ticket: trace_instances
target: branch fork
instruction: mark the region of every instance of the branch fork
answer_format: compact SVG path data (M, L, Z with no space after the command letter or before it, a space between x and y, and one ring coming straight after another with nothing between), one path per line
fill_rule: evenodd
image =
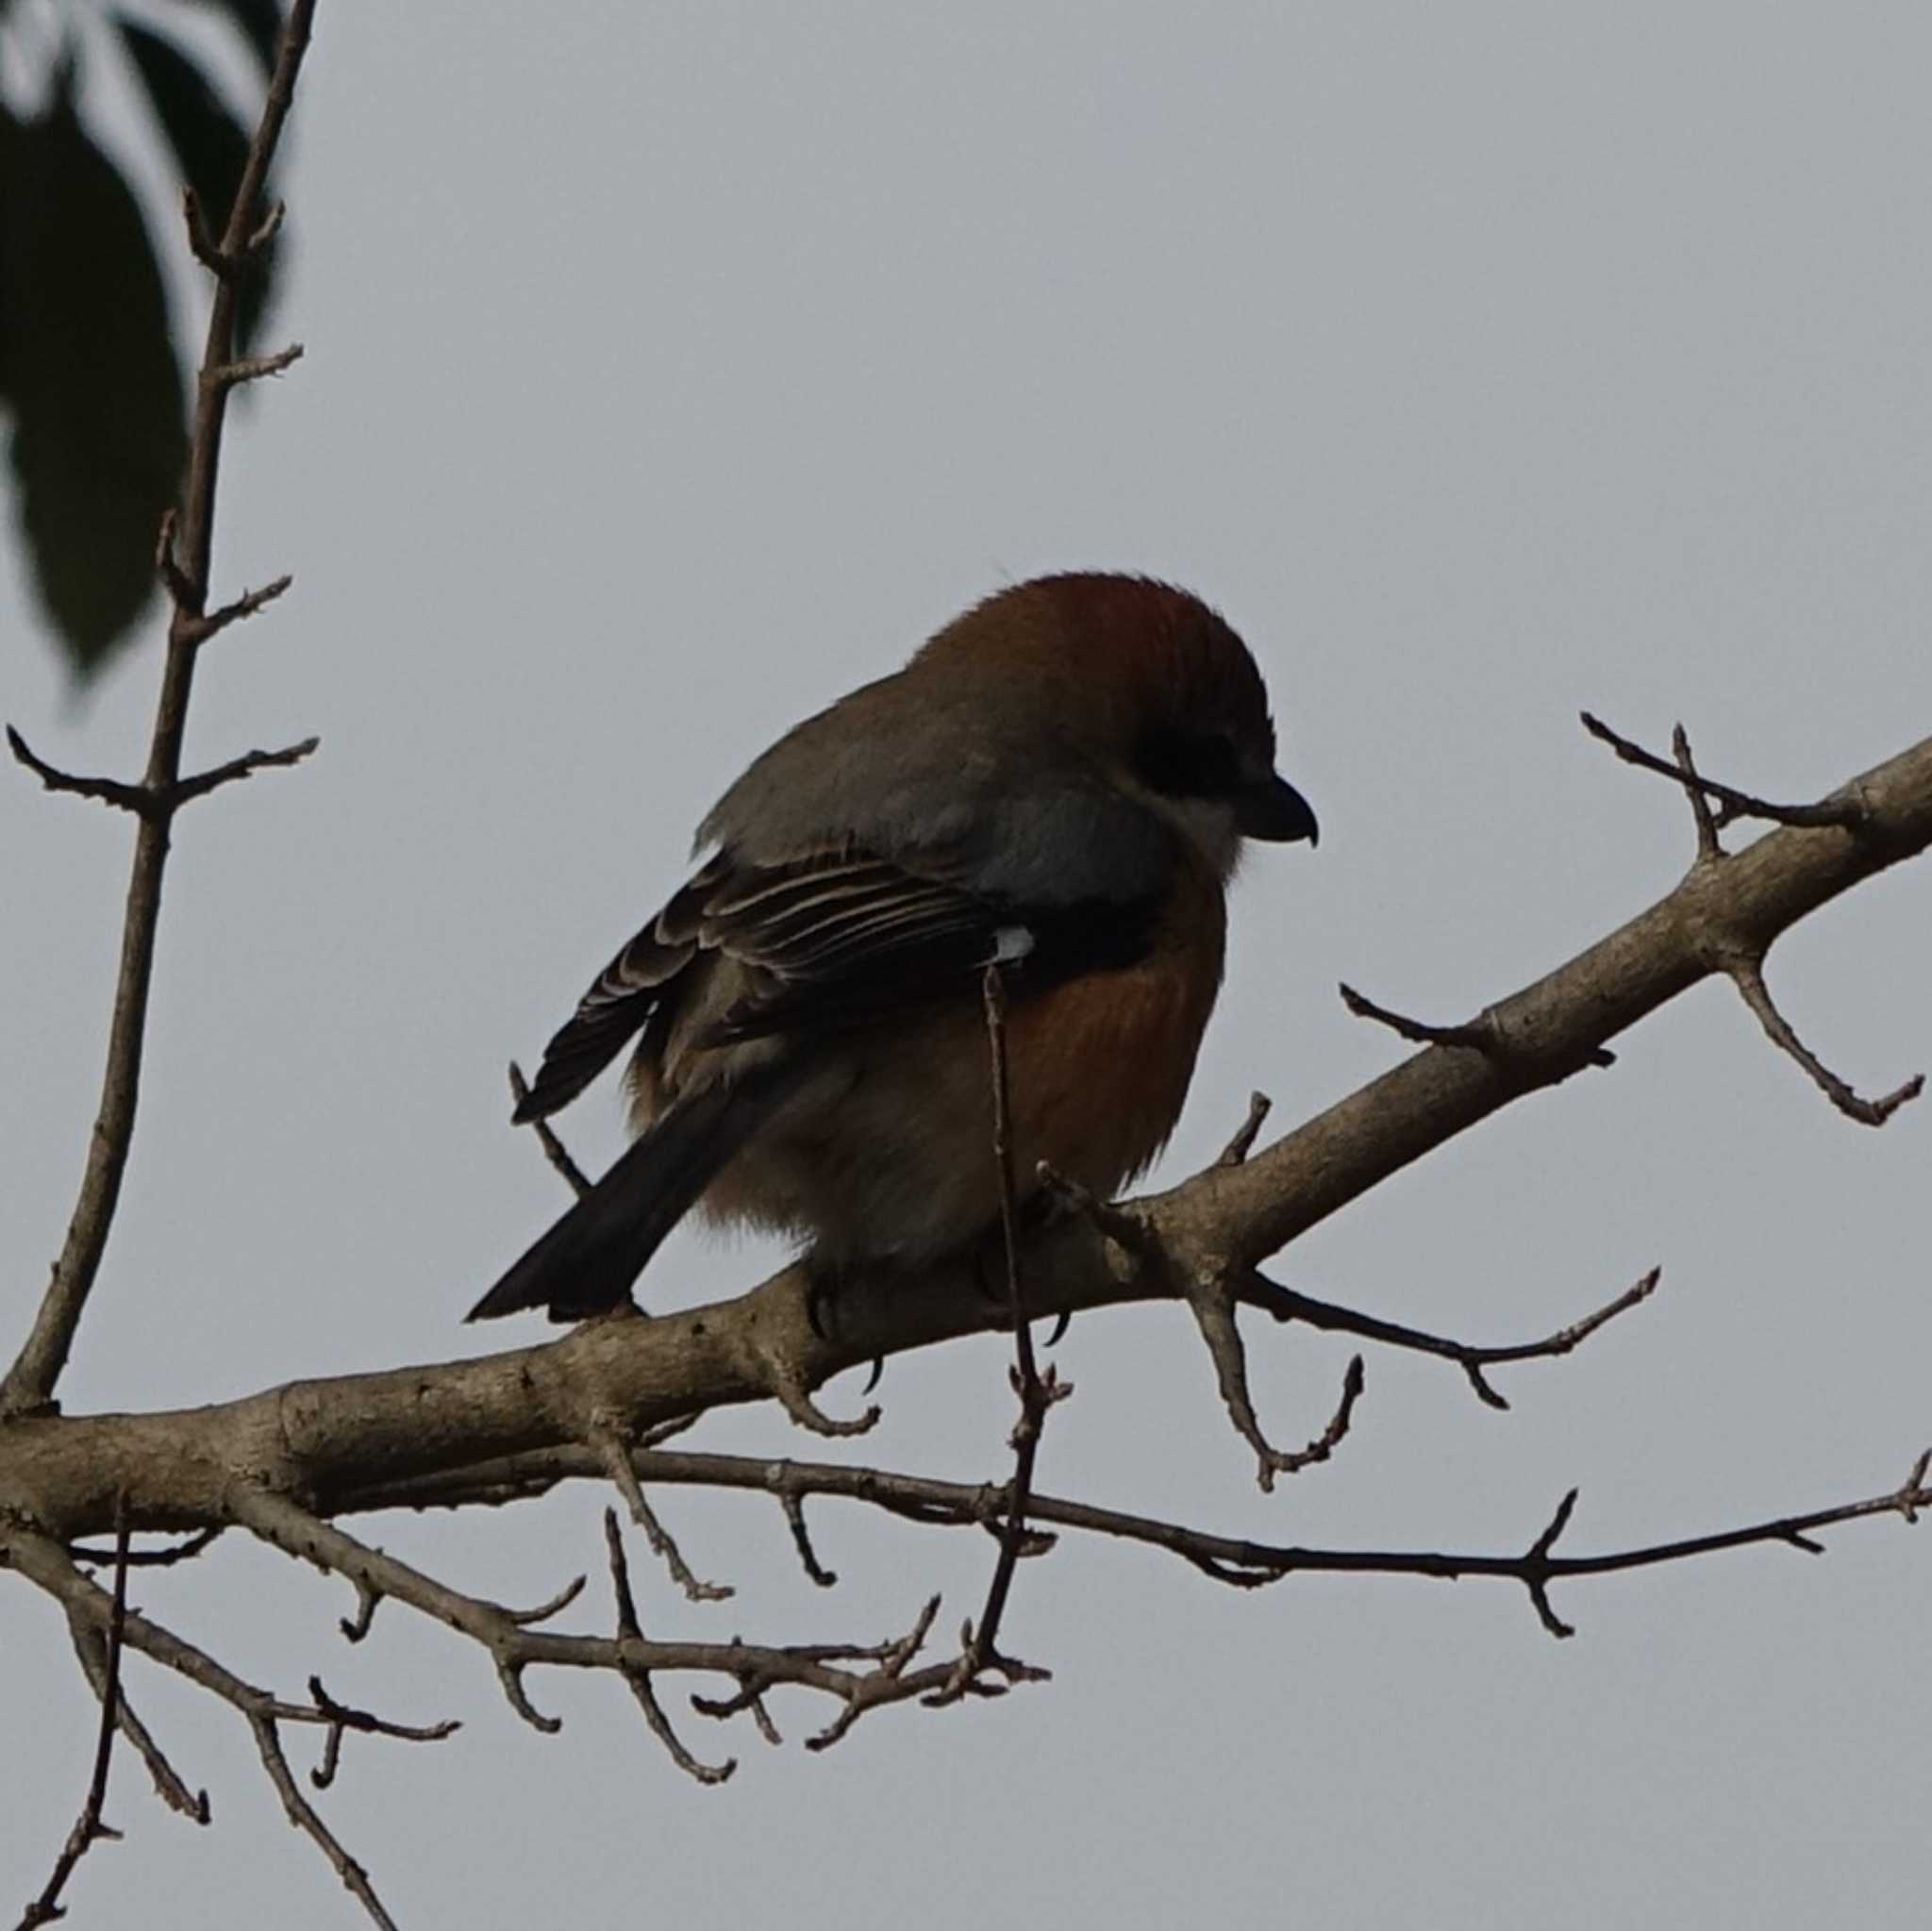
M1692 874L1721 866L1730 858L1720 835L1731 823L1746 819L1802 828L1835 827L1861 839L1872 839L1879 828L1860 786L1848 787L1843 794L1807 805L1779 805L1710 779L1697 768L1684 724L1673 726L1673 757L1668 761L1618 733L1587 711L1581 714L1585 728L1626 762L1674 781L1683 789L1692 812L1696 840ZM1807 1047L1777 1006L1763 975L1768 944L1719 930L1707 941L1710 963L1727 975L1774 1047L1793 1060L1842 1115L1857 1124L1878 1127L1924 1091L1924 1074L1916 1074L1878 1099L1865 1099Z

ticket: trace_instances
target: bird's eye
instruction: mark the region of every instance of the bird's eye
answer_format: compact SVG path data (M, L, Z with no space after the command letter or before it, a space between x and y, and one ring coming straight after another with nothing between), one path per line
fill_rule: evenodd
M1240 785L1239 762L1232 741L1224 733L1189 734L1169 726L1149 733L1141 744L1136 762L1139 774L1152 790L1175 797L1218 797L1231 795Z

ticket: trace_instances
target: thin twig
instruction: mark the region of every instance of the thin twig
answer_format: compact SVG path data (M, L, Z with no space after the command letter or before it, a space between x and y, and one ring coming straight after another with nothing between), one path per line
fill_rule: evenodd
M1494 1044L1478 1024L1469 1023L1446 1025L1426 1024L1381 1006L1344 982L1337 989L1345 1007L1355 1016L1384 1025L1410 1043L1469 1048L1491 1054Z
M0 1384L0 1420L46 1410L51 1405L106 1250L135 1128L160 903L198 647L206 638L221 442L231 385L219 376L234 360L242 268L247 261L263 188L288 113L312 26L314 0L291 0L265 100L222 237L211 237L192 192L184 198L191 247L215 277L179 516L163 520L157 563L174 604L145 771L137 789L156 804L140 812L101 1095L76 1203L27 1337Z
M172 809L230 783L247 778L259 770L293 767L314 753L319 746L319 738L312 737L275 751L254 750L207 770L178 780L169 793L168 807Z
M197 1531L178 1544L158 1549L130 1551L124 1558L129 1568L167 1568L192 1559L206 1551L224 1532L223 1525L218 1524ZM70 1546L70 1554L78 1561L98 1564L116 1563L124 1559L118 1550L102 1550L77 1544Z
M1478 1397L1491 1407L1507 1409L1509 1403L1485 1379L1484 1367L1566 1355L1608 1322L1649 1298L1660 1281L1661 1268L1654 1268L1628 1289L1595 1310L1536 1342L1482 1347L1399 1324L1309 1296L1280 1285L1255 1270L1244 1282L1239 1298L1283 1322L1301 1320L1326 1331L1346 1332L1393 1347L1442 1357L1461 1365Z
M1807 1047L1779 1009L1763 976L1760 957L1739 952L1725 959L1725 969L1747 1007L1756 1015L1771 1041L1801 1067L1839 1111L1857 1123L1875 1127L1884 1125L1902 1107L1920 1096L1925 1082L1924 1074L1914 1074L1890 1092L1875 1100L1865 1099Z
M1257 1090L1251 1093L1246 1117L1221 1153L1217 1164L1223 1166L1237 1166L1245 1162L1273 1107L1273 1103L1267 1094Z
M308 1677L308 1690L314 1706L327 1720L323 1761L310 1774L311 1783L320 1790L332 1785L339 1767L341 1747L344 1734L350 1730L404 1740L425 1742L443 1740L461 1727L459 1720L451 1719L425 1725L409 1725L378 1717L370 1712L341 1704L328 1694L318 1674Z
M649 1670L622 1663L622 1673L649 1727L677 1767L704 1785L716 1785L728 1779L738 1767L736 1758L728 1758L721 1764L708 1764L693 1756L675 1732L654 1690ZM605 1535L616 1605L616 1621L620 1650L625 1643L641 1642L641 1632L631 1590L622 1534L615 1511L607 1507L604 1514Z
M209 379L232 387L282 375L304 356L305 347L297 341L279 351L258 357L239 358L209 372Z
M1718 828L1740 818L1762 819L1781 825L1812 828L1834 826L1857 832L1868 827L1870 815L1864 805L1855 797L1795 806L1776 804L1722 784L1701 774L1690 773L1625 738L1586 710L1579 717L1587 731L1610 748L1620 759L1668 778L1694 793L1718 800L1722 808L1713 824Z
M1446 1025L1427 1024L1380 1005L1343 981L1337 989L1345 1007L1354 1016L1381 1024L1410 1043L1474 1050L1500 1062L1508 1057L1501 1038L1492 1024L1481 1020ZM1615 1055L1599 1044L1586 1049L1585 1063L1605 1069L1615 1064Z
M287 592L293 581L291 574L284 574L258 588L245 592L229 603L199 618L193 627L195 642L204 643L233 624L250 618Z
M838 1575L821 1565L813 1546L804 1513L803 1499L796 1491L781 1490L779 1497L798 1556L808 1579L821 1588L836 1586Z
M1673 728L1673 755L1676 769L1681 774L1694 820L1699 862L1713 862L1724 857L1716 819L1711 808L1708 795L1696 770L1685 726L1680 721Z
M579 1199L590 1192L592 1183L575 1161L547 1120L540 1118L531 1123L544 1156ZM514 1104L519 1107L529 1092L529 1086L518 1062L513 1060L509 1063L508 1074Z
M113 1745L122 1716L121 1672L126 1617L126 1585L129 1563L129 1534L124 1499L117 1526L112 1594L107 1631L105 1679L100 1689L101 1716L92 1773L84 1802L42 1893L27 1907L20 1923L21 1931L30 1931L65 1914L59 1898L75 1867L96 1840L120 1838L122 1834L103 1822Z
M47 791L86 797L142 816L153 809L153 801L143 787L108 778L78 776L57 768L34 753L17 728L9 724L5 734L14 758L40 778Z
M929 1701L936 1705L956 1702L968 1693L985 1693L980 1680L986 1669L997 1669L1009 1682L1042 1679L1047 1673L1001 1656L996 1643L1016 1568L1027 1545L1026 1515L1041 1437L1049 1408L1073 1391L1050 1365L1044 1377L1039 1372L1021 1285L1004 978L999 964L986 968L981 990L989 1045L993 1156L999 1202L1007 1298L1014 1338L1015 1359L1010 1378L1021 1409L1010 1439L1015 1459L1004 1523L999 1531L999 1551L980 1618L963 1631L962 1649L951 1681Z
M725 1600L735 1594L734 1587L698 1579L685 1560L674 1537L664 1528L645 1498L632 1460L632 1450L616 1423L607 1421L592 1428L590 1440L625 1503L634 1524L642 1529L654 1553L664 1562L672 1577L691 1602Z

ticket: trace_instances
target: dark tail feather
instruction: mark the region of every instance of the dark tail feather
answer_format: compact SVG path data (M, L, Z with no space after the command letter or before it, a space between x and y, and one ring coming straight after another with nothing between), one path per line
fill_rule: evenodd
M465 1317L475 1322L543 1306L554 1320L578 1320L618 1306L661 1242L771 1107L775 1081L753 1079L719 1084L675 1103L621 1157L606 1174L533 1244Z

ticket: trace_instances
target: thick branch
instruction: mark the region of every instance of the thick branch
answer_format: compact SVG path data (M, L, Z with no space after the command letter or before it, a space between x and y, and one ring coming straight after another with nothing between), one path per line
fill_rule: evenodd
M820 1336L808 1319L803 1273L790 1269L738 1299L644 1321L593 1323L552 1342L480 1358L293 1384L239 1401L176 1413L23 1421L0 1432L0 1503L66 1537L109 1530L117 1493L125 1489L134 1527L194 1529L225 1520L223 1493L233 1470L303 1495L325 1515L364 1507L403 1482L505 1456L587 1440L596 1418L618 1419L633 1438L657 1423L723 1405L773 1398L777 1376L808 1389L844 1368L993 1325L997 1318L963 1266L916 1285L851 1283L836 1336ZM1252 1264L1420 1156L1558 1073L1722 965L1740 941L1760 949L1810 910L1932 841L1932 740L1843 788L1866 807L1864 829L1781 827L1719 866L1697 868L1673 893L1574 960L1489 1011L1498 1054L1428 1047L1241 1165L1216 1166L1174 1190L1136 1205L1133 1223L1187 1263ZM1025 1304L1034 1315L1175 1295L1168 1272L1140 1265L1088 1217L1071 1216L1025 1246Z

